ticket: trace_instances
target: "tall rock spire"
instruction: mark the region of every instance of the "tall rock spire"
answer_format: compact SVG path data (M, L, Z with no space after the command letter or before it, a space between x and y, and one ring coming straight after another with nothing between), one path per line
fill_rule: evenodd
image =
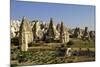
M33 33L33 38L36 39L37 39L36 32L36 23L38 22L35 21L32 29Z
M51 37L49 38L54 38L55 37L53 25L53 21L51 17L50 19L50 22L49 27L47 31L47 36Z
M32 29L33 33L33 36L34 40L41 40L43 36L43 32L42 32L41 28L40 24L41 25L39 21L35 21Z
M63 23L64 22L61 22L60 33L60 42L63 43L67 43L69 40L69 35L67 30L65 30Z
M61 29L60 34L63 34L64 30L64 26L62 20L61 22L61 26L60 31Z
M84 34L83 35L83 39L88 39L89 40L90 39L89 34L88 27L85 27Z
M31 42L33 38L32 37L32 32L31 27L27 18L25 17L23 17L20 27L19 34L19 44L21 47L22 52L23 51L27 51L28 49L28 43L30 43Z
M81 38L82 34L80 28L78 27L76 27L74 31L73 37L74 36L76 38Z
M58 23L56 27L57 31L60 32L60 24Z

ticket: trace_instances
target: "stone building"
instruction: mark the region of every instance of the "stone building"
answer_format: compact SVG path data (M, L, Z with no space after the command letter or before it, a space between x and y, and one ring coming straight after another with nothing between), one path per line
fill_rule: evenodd
M64 22L61 22L60 33L60 41L61 43L65 43L69 42L69 34L67 30L65 30L63 23Z
M27 51L28 49L28 45L31 41L32 43L33 38L32 35L33 37L32 32L32 30L28 20L26 17L23 17L20 27L19 34L19 44L21 48L22 51Z

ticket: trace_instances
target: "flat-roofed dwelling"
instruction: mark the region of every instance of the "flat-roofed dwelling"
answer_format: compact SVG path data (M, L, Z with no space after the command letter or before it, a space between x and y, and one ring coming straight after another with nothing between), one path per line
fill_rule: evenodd
M22 51L27 51L28 49L28 43L32 42L33 39L32 34L32 30L28 20L26 17L23 17L20 27L19 34L19 44L21 48Z

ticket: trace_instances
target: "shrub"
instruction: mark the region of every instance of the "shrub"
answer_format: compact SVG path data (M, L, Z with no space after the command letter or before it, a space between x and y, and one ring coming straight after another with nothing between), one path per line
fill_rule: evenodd
M68 48L69 47L74 44L74 42L70 40L67 44Z
M19 45L19 42L18 37L13 37L15 38L11 38L11 43L12 43L17 46Z

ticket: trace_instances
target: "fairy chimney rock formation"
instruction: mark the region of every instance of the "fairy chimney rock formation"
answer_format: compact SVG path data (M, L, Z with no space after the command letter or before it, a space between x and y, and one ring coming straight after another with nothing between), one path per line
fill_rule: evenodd
M63 43L67 43L69 40L69 34L67 30L65 30L63 23L64 22L61 22L60 33L60 42Z
M23 17L20 27L19 34L19 44L21 48L22 51L27 51L28 49L28 45L31 41L32 42L33 39L32 34L32 30L28 20L26 17Z
M52 18L50 18L50 22L49 27L46 34L46 39L54 39L55 35L54 33L53 22Z
M59 35L60 35L56 28L56 27L53 23L53 19L51 17L50 21L49 26L47 30L46 36L46 40L49 40L47 39L52 40L58 40L59 39Z
M32 26L33 38L35 40L39 40L40 39L41 40L43 36L43 32L42 32L41 28L40 24L41 26L40 22L36 21L35 20L33 27Z
M81 38L82 34L80 28L76 27L74 31L74 35L72 35L76 38Z
M83 39L88 39L89 40L90 39L89 34L88 27L85 27L85 30L83 34Z

